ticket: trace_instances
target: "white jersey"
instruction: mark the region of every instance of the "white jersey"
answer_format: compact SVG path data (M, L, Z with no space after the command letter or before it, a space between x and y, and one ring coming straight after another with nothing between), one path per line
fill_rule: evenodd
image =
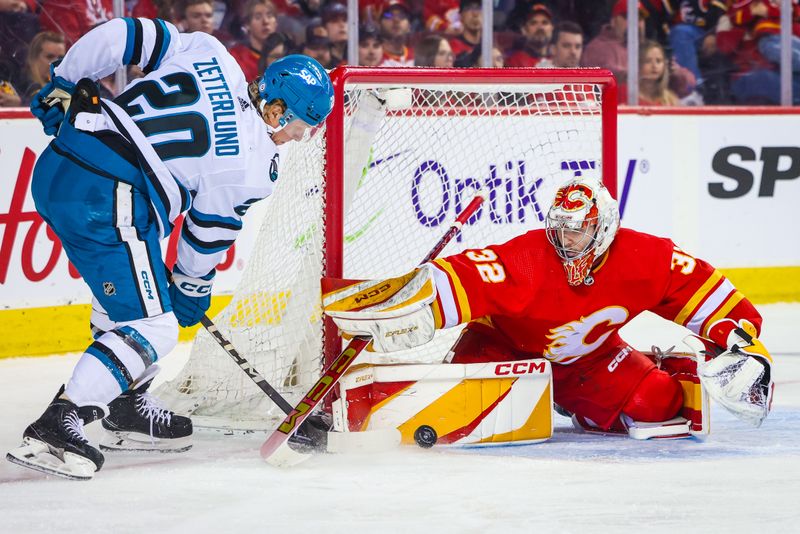
M269 128L252 107L242 70L220 42L212 36L201 32L182 34L171 24L160 20L126 18L112 20L90 31L73 46L54 73L72 83L86 77L96 80L111 74L122 65L135 64L143 69L146 77L132 81L113 102L103 101L104 124L93 129L109 128L120 133L131 142L147 179L150 197L163 236L167 234L180 213L187 212L178 251L178 267L189 276L204 276L218 264L242 227L242 217L251 204L271 194L277 177L278 151L269 134Z

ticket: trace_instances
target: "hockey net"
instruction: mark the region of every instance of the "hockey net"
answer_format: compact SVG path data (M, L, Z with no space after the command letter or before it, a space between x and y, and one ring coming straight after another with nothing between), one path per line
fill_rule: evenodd
M320 311L320 279L324 274L354 279L398 276L414 267L481 187L490 197L441 255L503 241L541 226L556 187L571 176L592 174L603 178L613 195L616 189L616 88L610 73L594 69L559 70L509 69L391 69L339 68L332 73L337 104L324 126L289 148L279 165L280 179L267 207L256 244L230 305L214 320L238 350L293 405L318 378L323 362L340 351L341 342ZM189 361L177 377L161 386L157 394L175 411L192 415L196 426L248 429L272 428L284 415L225 353L205 331L198 332ZM407 354L394 354L379 361L442 362L458 334L458 328L438 333L434 341Z

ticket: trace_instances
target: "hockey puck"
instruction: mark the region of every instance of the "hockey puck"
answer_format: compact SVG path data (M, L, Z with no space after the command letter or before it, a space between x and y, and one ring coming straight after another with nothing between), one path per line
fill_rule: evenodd
M438 437L436 431L430 426L426 425L422 425L417 428L414 434L414 440L421 448L431 448L437 441Z

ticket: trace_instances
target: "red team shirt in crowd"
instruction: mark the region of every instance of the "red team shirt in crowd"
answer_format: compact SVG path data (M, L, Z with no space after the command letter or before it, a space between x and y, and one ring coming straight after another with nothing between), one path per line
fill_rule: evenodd
M622 342L617 331L643 311L649 310L725 347L734 321L717 322L723 319L748 319L760 331L761 317L752 305L722 274L707 263L680 250L670 240L621 228L609 250L592 273L594 285L569 286L560 260L547 240L545 230L534 230L500 245L493 245L481 250L471 250L433 262L438 293L434 308L437 324L447 327L481 318L483 323L491 326L497 337L518 351L534 355L540 355L557 364L567 365L581 359L605 356Z
M247 81L253 81L262 74L258 69L258 65L260 57L260 53L245 43L239 43L229 49L229 53L233 56L241 68Z

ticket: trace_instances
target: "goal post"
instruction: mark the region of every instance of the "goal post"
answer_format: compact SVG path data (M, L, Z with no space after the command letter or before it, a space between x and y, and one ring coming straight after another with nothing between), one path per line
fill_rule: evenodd
M278 180L250 258L229 306L214 320L242 354L293 405L317 379L323 363L338 355L342 345L334 326L321 316L320 277L375 278L395 276L411 269L480 187L489 198L441 255L504 241L542 225L556 187L574 175L595 175L616 195L616 84L610 71L595 69L466 69L340 67L331 72L335 97L334 108L324 125L306 135L302 142L289 144L280 157ZM189 361L177 377L161 386L157 394L175 411L192 415L196 425L229 428L271 428L284 415L226 356L206 332L198 332ZM459 330L438 331L434 341L410 352L381 358L364 354L371 361L442 362Z

